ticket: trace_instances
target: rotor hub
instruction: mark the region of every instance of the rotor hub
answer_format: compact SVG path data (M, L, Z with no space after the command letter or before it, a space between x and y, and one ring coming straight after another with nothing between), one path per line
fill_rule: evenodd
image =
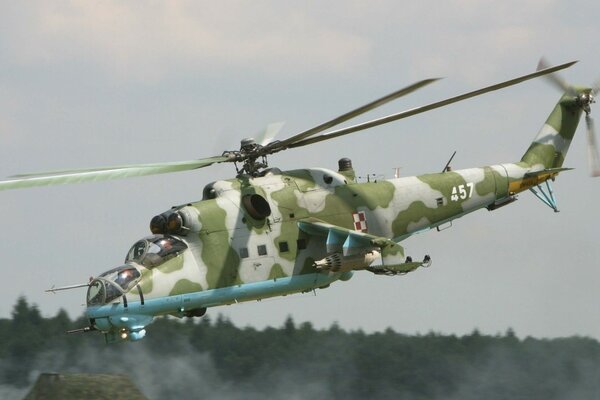
M251 176L258 176L268 165L266 157L268 153L262 150L266 147L257 143L254 138L246 138L240 141L240 150L224 151L223 156L234 162L239 176L240 175L245 174ZM237 163L242 163L240 168Z
M258 146L254 138L246 138L241 140L240 149L240 151L249 152L255 150Z
M592 93L583 93L579 95L578 95L576 99L577 104L583 109L585 113L589 115L591 112L591 104L595 103L595 99Z

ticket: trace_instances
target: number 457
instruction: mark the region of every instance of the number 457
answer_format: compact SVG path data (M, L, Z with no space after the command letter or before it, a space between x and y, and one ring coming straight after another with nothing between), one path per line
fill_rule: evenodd
M465 184L467 185L460 185L452 187L451 201L455 201L467 199L472 197L473 189L474 185L471 181Z

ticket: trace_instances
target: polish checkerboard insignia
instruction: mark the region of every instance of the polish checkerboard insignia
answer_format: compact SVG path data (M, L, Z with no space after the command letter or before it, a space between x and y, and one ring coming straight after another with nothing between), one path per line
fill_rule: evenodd
M364 211L357 211L359 212L355 212L351 215L353 215L354 225L355 231L366 232L368 231L366 216Z

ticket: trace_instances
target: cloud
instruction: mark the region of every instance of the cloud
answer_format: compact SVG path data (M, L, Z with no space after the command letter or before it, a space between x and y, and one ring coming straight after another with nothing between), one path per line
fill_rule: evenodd
M369 52L369 41L347 29L336 29L331 24L310 17L307 10L281 7L264 3L231 1L226 8L220 3L181 1L159 2L76 2L70 1L48 2L39 1L9 7L3 18L4 32L11 32L10 39L6 35L2 45L10 57L22 65L60 65L72 63L99 66L113 77L123 80L153 81L179 72L192 73L218 73L224 68L239 68L271 74L287 75L302 72L322 72L336 73L366 62Z

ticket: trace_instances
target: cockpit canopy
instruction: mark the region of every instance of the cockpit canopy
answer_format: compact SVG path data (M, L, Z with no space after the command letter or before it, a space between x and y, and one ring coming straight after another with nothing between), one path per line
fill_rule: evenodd
M129 251L124 262L136 262L148 268L153 268L176 256L187 249L187 245L181 240L169 235L157 234L142 239L135 243Z
M87 296L87 301L88 305L100 305L108 303L123 295L133 288L139 282L141 275L138 269L134 266L130 264L126 264L108 271L102 274L90 283Z
M107 304L122 296L128 292L138 284L141 278L141 273L136 264L141 265L147 268L154 268L162 264L168 260L176 256L187 249L187 245L181 240L169 235L157 234L142 239L135 243L129 251L126 258L124 265L110 270L102 274L91 282L88 289L87 300L88 306L94 306Z

